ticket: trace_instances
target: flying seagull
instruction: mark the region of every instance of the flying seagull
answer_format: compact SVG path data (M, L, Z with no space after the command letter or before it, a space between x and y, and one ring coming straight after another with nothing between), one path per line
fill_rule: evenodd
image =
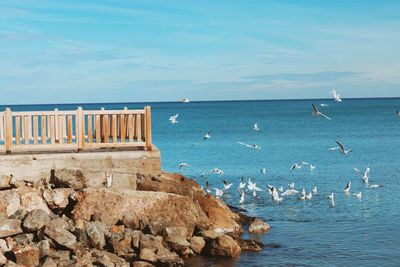
M216 193L216 198L218 198L222 197L223 193L224 193L223 190L216 188L213 189L216 191L215 195Z
M253 193L256 191L261 191L263 190L256 186L256 183L253 183L250 179L249 177L248 184L247 186L249 191L253 191Z
M307 166L310 164L308 163L303 161L303 162L298 163L294 163L291 167L290 170L299 169L303 166L305 165Z
M184 162L179 164L179 168L180 170L184 168L191 166L190 165Z
M283 195L281 196L292 195L297 194L300 192L294 189L288 189L280 195Z
M206 140L211 138L211 134L210 136L211 130L208 130L206 134L204 136L203 140Z
M347 156L349 152L352 152L352 149L346 150L345 146L343 144L336 140L335 142L339 145L339 149L340 153L341 153L346 156Z
M221 177L224 173L221 169L217 168L213 168L215 169L210 170L210 172L221 175Z
M229 182L225 179L223 180L224 186L224 191L229 190L233 184L234 183L227 183Z
M253 128L255 131L259 131L260 129L258 125L258 123L255 123L253 127Z
M245 187L246 185L247 184L243 182L243 177L240 178L240 183L238 188L241 192Z
M245 195L243 190L240 190L240 198L239 203L240 205L244 203L244 197Z
M356 198L361 199L362 197L362 192L357 192L359 193L353 193L353 194Z
M369 166L368 168L367 166L366 169L364 173L359 170L356 168L353 169L362 177L364 183L368 184L369 176L368 177L370 170Z
M170 116L169 121L172 122L170 123L174 125L175 124L179 122L175 119L177 119L179 115L177 112L177 114Z
M314 103L312 103L313 111L312 110L312 115L316 117L320 117L321 116L329 120L330 120L332 119L322 113L318 110Z
M323 107L329 107L329 105L327 104L321 103L320 106Z
M348 195L350 193L351 185L351 181L349 181L346 186L344 190L343 190L346 195Z
M249 148L257 149L261 150L261 147L259 145L253 144L252 145L244 143L239 141L238 144L245 146Z
M336 90L333 90L330 92L332 96L336 102L342 102L342 99L340 98L340 94L337 94Z

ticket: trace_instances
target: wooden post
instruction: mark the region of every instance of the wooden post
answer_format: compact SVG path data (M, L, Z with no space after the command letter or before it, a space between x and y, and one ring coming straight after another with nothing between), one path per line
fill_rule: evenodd
M6 108L5 113L5 123L4 127L5 133L5 149L7 154L10 154L12 150L13 134L12 116L12 112L10 108Z
M152 149L152 138L151 119L151 108L150 106L146 106L145 109L145 137L146 147L148 151L151 151Z
M78 149L82 149L84 145L84 116L83 112L82 107L78 107L77 111L76 120L76 125L77 137Z

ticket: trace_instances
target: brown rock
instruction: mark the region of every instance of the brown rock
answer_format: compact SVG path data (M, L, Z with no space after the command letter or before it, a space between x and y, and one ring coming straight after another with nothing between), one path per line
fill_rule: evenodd
M52 258L52 259L58 263L59 262L65 261L69 261L70 259L70 254L71 254L69 250L59 250L51 249L48 254L48 256Z
M86 188L87 180L86 175L79 169L59 169L57 170L52 170L50 180L51 184L52 183L58 188L71 188L75 190L80 190Z
M2 238L15 235L21 233L22 233L21 225L21 221L20 220L10 219L3 219L1 220L0 221L0 238Z
M44 257L45 256L49 255L50 251L50 242L47 240L41 240L41 241L37 243L37 245L39 249L40 254L40 258Z
M243 252L244 251L255 251L253 252L261 251L264 245L262 243L252 240L245 240L240 239L238 242Z
M38 266L39 264L39 250L36 246L32 245L28 245L15 250L14 251L14 256L15 254L17 264L20 264L24 266Z
M153 267L156 266L148 262L144 261L136 261L132 263L132 267Z
M162 266L166 265L167 266L182 266L184 265L184 261L174 252L172 252L165 248L160 248L157 252L157 258L161 265Z
M4 253L0 252L0 266L3 266L5 263L6 265L7 259L3 254Z
M76 238L72 233L65 229L68 227L68 223L61 219L60 217L49 222L46 226L44 232L46 235L55 241L60 245L68 248L72 250L75 249L76 244L77 242Z
M20 197L18 193L15 189L11 190L0 191L0 215L2 215L6 217L9 217L15 213L20 207Z
M5 175L1 175L0 178L0 190L8 189L11 188L10 182L11 178L11 176Z
M0 252L8 252L12 250L14 245L14 241L13 238L9 237L8 237L4 239L0 239Z
M222 233L212 230L205 230L207 231L202 231L201 234L204 238L204 239L209 240L213 240L220 236L221 234L222 236Z
M51 209L56 209L65 208L69 203L69 197L74 191L75 193L74 189L70 188L54 188L56 189L49 190L45 190L43 193L43 197L46 201L48 205Z
M142 260L148 261L151 262L157 262L157 256L151 249L143 248L140 252L139 258Z
M34 234L28 233L30 234L23 233L21 234L19 234L13 237L14 241L20 245L24 246L29 244L33 241L34 237Z
M195 236L191 237L189 241L190 241L190 247L195 253L200 254L202 251L205 245L205 241L203 237L199 236Z
M100 251L96 249L94 249L90 251L93 259L93 263L102 266L108 266L112 267L116 266L121 267L129 267L129 263L127 262L123 259L112 253L111 253L104 251Z
M132 238L132 246L135 248L139 248L140 240L143 234L142 232L137 230L132 230L134 231L129 231L129 233Z
M140 242L140 249L142 249L146 248L151 250L154 252L156 251L164 248L163 243L162 244L163 238L160 236L154 236L147 234L145 234L141 237Z
M237 242L231 237L223 234L216 239L212 241L210 245L209 250L210 255L215 256L236 257L240 256L241 250L241 249Z
M259 218L255 218L251 224L249 226L249 232L254 233L262 233L267 232L270 228L270 226L265 222Z
M49 257L46 257L46 258L41 266L42 267L57 267L56 261Z
M132 237L128 231L123 231L121 232L115 232L111 234L111 239L110 237L112 247L114 252L115 253L119 256L125 256L125 258L131 258L135 256L134 251L132 247Z
M91 267L93 266L92 262L93 260L90 252L89 251L85 251L81 252L82 251L76 251L76 265L78 266L87 267Z
M97 222L85 222L85 226L87 235L90 241L91 246L98 249L103 249L106 244L105 240L105 236L106 228L104 224L100 222L96 221Z
M50 217L48 213L45 211L41 209L35 209L28 213L24 220L23 221L23 227L29 231L36 231L42 228L50 221Z

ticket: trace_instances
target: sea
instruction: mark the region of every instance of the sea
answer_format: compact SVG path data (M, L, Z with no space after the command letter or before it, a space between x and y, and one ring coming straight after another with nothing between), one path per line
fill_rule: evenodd
M268 233L256 235L245 233L244 238L254 239L266 244L262 252L244 252L236 259L194 257L186 263L190 266L400 266L400 118L395 111L400 109L400 98L384 98L380 99L345 99L341 103L329 99L297 100L224 101L199 102L127 103L32 105L11 106L13 110L74 109L78 106L88 109L99 109L141 108L149 104L152 108L153 142L161 151L163 171L180 173L194 179L202 186L208 181L214 194L214 188L223 188L223 178L234 185L220 198L228 204L243 209L245 214L262 218L272 227ZM288 196L280 203L274 203L268 193L267 184L286 189L293 181L297 190L305 189L308 194L315 185L319 192L310 200L300 201L297 196ZM259 192L259 198L254 198L251 193L245 194L245 202L239 206L239 193L237 189L240 177L254 181L263 191ZM353 168L364 171L366 167L370 168L369 184L377 184L378 188L369 188ZM352 149L348 156L343 155L337 150L330 152L329 148L336 147L336 140L344 144L346 148ZM317 166L312 172L308 166L290 171L291 165L303 161ZM312 116L312 102L332 120ZM344 194L343 189L351 180L351 191L349 197ZM215 167L224 171L223 177L209 172ZM249 148L237 142L260 145L261 149ZM331 205L327 195L334 192L335 206ZM175 125L170 123L169 116L179 114ZM210 131L211 139L203 140L206 131ZM180 169L179 163L186 163L191 166ZM361 200L352 194L362 192ZM253 129L255 122L259 127L258 132ZM265 167L266 173L260 172Z

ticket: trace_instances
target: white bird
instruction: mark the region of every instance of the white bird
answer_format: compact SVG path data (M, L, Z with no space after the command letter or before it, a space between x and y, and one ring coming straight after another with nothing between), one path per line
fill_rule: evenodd
M256 190L253 190L252 196L256 198L259 198L258 193L257 195Z
M361 172L361 171L356 168L353 169L362 177L364 183L368 184L369 179L369 175L368 177L370 170L369 166L368 168L367 166L366 169L364 173Z
M312 115L316 117L320 117L321 116L329 120L331 120L331 118L320 112L317 108L313 102L312 105L312 109L313 107Z
M283 188L281 185L280 188L277 190L282 193L284 189Z
M400 117L400 110L396 110L396 114Z
M174 125L175 124L179 122L175 119L177 119L179 115L177 112L177 114L170 116L169 121L172 122L170 123Z
M215 169L210 170L210 172L221 175L221 177L224 173L221 169L217 168L213 168Z
M229 190L233 184L234 183L227 183L229 182L225 179L223 180L224 186L224 191Z
M285 196L287 196L297 194L300 192L294 189L288 189L280 195Z
M346 150L345 146L343 144L336 140L335 142L339 145L339 149L340 153L341 153L346 156L347 156L349 152L352 152L352 149L350 149Z
M222 196L224 192L223 190L216 188L213 189L216 191L215 195L216 193L216 198L218 198L222 197Z
M301 192L302 195L306 195L306 192L304 187Z
M206 192L207 194L211 194L212 193L210 189L210 187L208 181L206 181L206 188L205 186Z
M255 123L253 127L253 128L255 131L259 131L260 129L258 125L258 123Z
M211 138L211 134L210 136L211 130L208 130L206 134L204 136L203 140L206 140Z
M359 193L353 193L353 194L356 198L361 199L362 197L362 192L357 192Z
M253 183L249 177L248 184L247 186L249 191L261 191L263 190L256 186L256 183Z
M334 199L334 193L332 193L328 195L328 199Z
M299 200L305 200L306 199L306 195L302 194L301 195L299 198Z
M312 192L309 192L309 193L305 195L305 197L307 200L311 200L312 196Z
M240 183L238 188L241 192L245 187L246 185L247 184L243 182L243 177L240 178Z
M314 188L313 187L312 192L314 195L318 193L317 187L315 185Z
M267 188L268 186L268 191L269 195L273 195L272 196L277 193L277 189L272 185L269 185L268 183Z
M317 165L314 165L310 164L310 171L312 171L316 169Z
M339 147L331 147L333 148L328 148L329 151L334 151L339 149Z
M295 185L293 181L292 183L288 184L288 186L290 189L294 189Z
M335 205L334 197L334 193L330 193L332 194L328 195L328 199L330 199L330 203L331 207L334 207Z
M372 189L376 188L383 187L382 185L374 184L373 184L368 187Z
M249 148L257 149L261 150L261 147L259 145L253 144L252 145L244 143L239 141L238 144L245 146Z
M323 107L329 107L329 105L327 104L321 103L320 106Z
M265 174L266 174L267 171L266 168L261 168L260 171L260 173Z
M330 92L332 96L336 102L342 102L342 99L340 98L340 94L337 93L336 90L333 90Z
M112 187L113 177L113 173L107 174L106 172L106 187L108 188Z
M283 198L284 197L279 197L279 195L277 194L273 196L273 200L278 203L282 202Z
M182 169L191 166L189 164L182 162L184 163L180 163L179 166L180 171Z
M349 181L346 186L344 190L343 190L346 195L348 195L350 193L351 185L351 181Z
M239 203L240 205L244 203L244 199L245 195L243 190L240 190L240 198Z

